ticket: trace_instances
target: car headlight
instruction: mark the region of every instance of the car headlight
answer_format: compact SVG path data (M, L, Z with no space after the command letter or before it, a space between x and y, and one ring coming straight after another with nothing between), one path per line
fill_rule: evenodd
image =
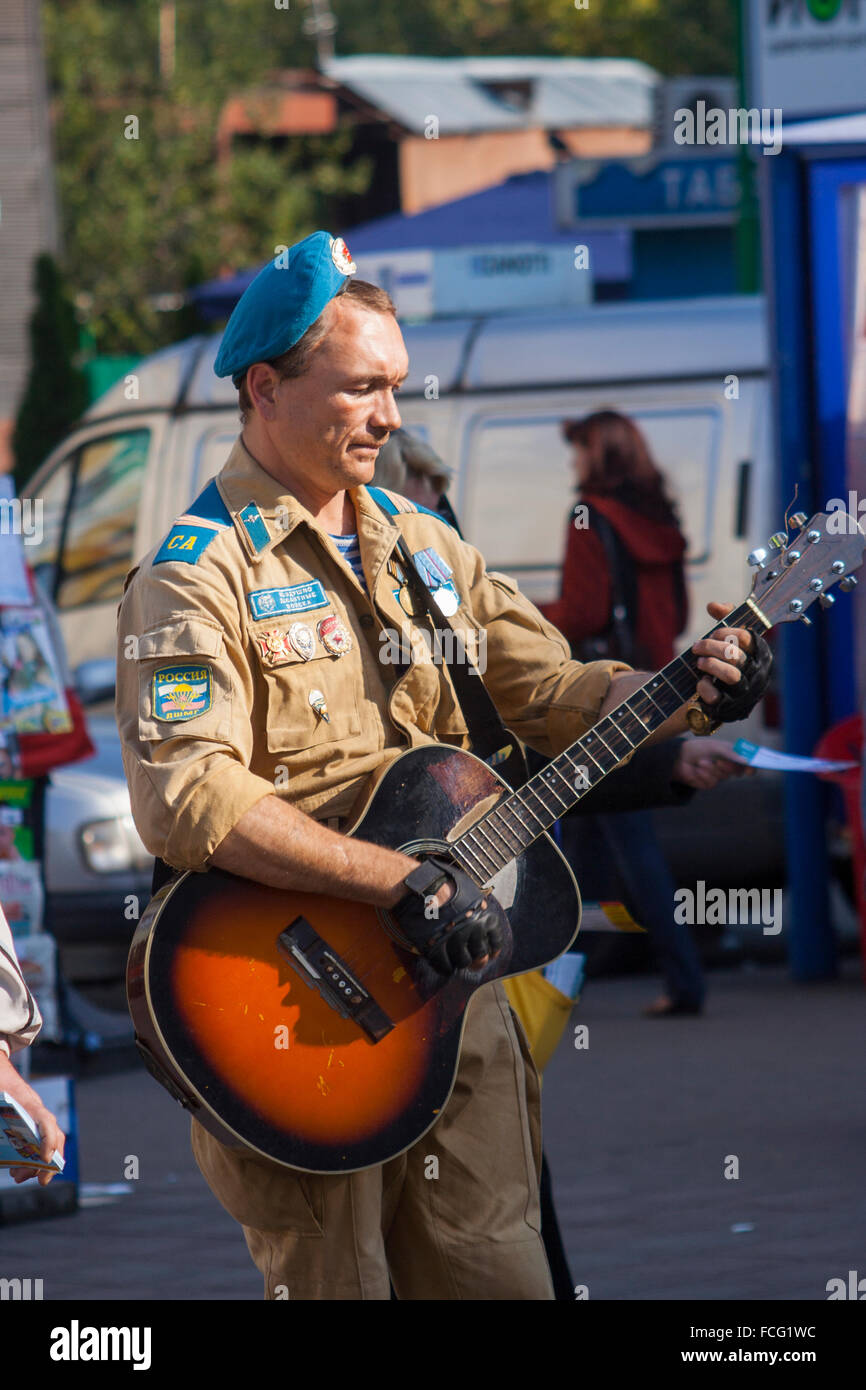
M127 872L133 869L146 870L152 861L137 832L131 815L125 815L106 820L91 822L80 830L80 842L85 863L91 871L101 874Z

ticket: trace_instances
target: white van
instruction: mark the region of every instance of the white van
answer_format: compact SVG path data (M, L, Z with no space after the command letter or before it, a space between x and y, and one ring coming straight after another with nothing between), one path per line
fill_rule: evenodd
M747 554L781 525L774 504L765 303L761 297L627 303L405 325L411 366L399 403L405 426L424 435L457 473L450 495L465 536L482 551L491 567L514 575L530 599L555 597L573 486L568 450L560 435L560 421L607 405L633 416L644 430L677 498L689 543L688 568L691 616L682 647L710 626L704 606L711 597L738 603L748 592ZM221 468L240 429L235 389L212 372L220 337L194 337L143 360L133 376L118 383L90 408L78 429L54 451L25 490L43 501L44 539L28 556L52 585L72 664L113 658L116 610L127 570L166 534L173 520ZM756 818L733 815L742 827L738 871L742 882L757 882L749 866L767 867L766 843L781 844L777 808L762 803L771 778L737 786L738 795L750 785ZM677 839L692 856L710 834L700 814L680 818ZM737 730L764 741L763 712ZM718 811L728 801L725 788L715 794Z

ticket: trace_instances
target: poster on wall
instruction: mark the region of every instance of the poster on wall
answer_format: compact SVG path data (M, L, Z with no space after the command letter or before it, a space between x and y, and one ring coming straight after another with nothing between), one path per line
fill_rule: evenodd
M44 617L38 608L0 608L0 729L10 729L18 733L63 733L73 727L57 660Z

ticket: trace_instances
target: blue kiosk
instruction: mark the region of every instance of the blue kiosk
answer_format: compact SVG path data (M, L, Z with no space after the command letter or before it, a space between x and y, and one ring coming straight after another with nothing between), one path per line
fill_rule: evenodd
M769 300L775 376L776 439L780 464L779 517L798 491L796 509L809 513L825 509L829 500L863 496L863 481L852 468L850 398L855 362L866 325L857 321L866 270L866 114L827 117L785 126L782 152L770 159L757 158L760 172L765 283ZM823 731L862 707L864 691L858 676L857 647L864 658L862 594L855 593L838 601L832 614L816 616L812 628L787 623L779 632L783 659L783 716L787 751L810 755ZM790 897L789 950L793 978L804 981L831 978L837 971L836 945L830 923L826 834L829 791L819 782L789 774L786 779L786 843Z

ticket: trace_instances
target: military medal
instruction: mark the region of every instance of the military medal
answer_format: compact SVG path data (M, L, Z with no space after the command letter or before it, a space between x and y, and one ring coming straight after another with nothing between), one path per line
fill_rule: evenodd
M413 562L418 573L431 593L432 598L443 615L450 616L457 612L460 605L460 598L450 579L453 570L434 548L429 547L413 555Z
M459 599L453 588L449 585L443 585L432 592L432 598L444 616L450 616L457 612L459 605Z
M324 693L317 689L312 689L309 693L308 699L310 704L317 716L329 724L330 720Z
M418 611L416 603L404 571L393 561L389 561L387 566L389 575L398 582L399 589L394 591L395 596L401 608L407 616L414 617L418 615Z
M274 664L281 658L286 658L290 656L291 650L286 632L279 629L274 629L257 635L257 639L260 645L262 657L267 658Z
M404 582L397 594L398 601L402 609L408 616L413 617L417 616L417 608L409 586Z
M318 622L316 630L320 641L328 653L336 656L340 656L352 649L352 642L351 635L339 617L335 614L328 614Z
M315 638L312 630L306 623L296 622L291 625L288 632L288 640L291 646L305 662L315 654Z

